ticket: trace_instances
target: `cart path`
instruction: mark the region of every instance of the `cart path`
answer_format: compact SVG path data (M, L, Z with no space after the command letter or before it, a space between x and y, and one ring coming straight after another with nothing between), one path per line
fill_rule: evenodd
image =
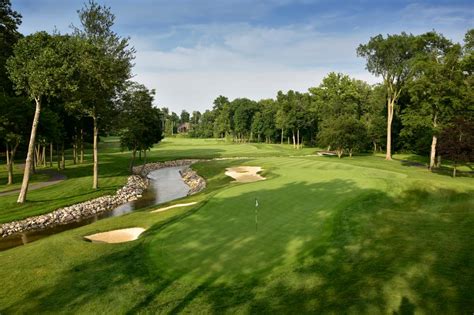
M40 170L36 173L47 174L51 177L47 180L42 182L38 182L30 184L28 188L28 191L30 191L42 188L49 186L54 185L67 179L67 176L56 171L51 169L48 169L44 170ZM17 189L9 190L8 191L0 192L0 197L15 194L20 192L20 188Z

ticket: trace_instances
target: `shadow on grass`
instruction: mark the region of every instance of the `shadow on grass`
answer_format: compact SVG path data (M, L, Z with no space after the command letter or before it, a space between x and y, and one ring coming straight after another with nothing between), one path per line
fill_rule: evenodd
M468 313L472 311L474 286L473 234L472 191L462 194L445 188L436 191L410 190L395 198L379 190L359 188L353 181L339 179L316 184L294 183L275 189L258 190L261 224L255 233L254 208L245 206L254 202L255 191L225 198L217 196L198 208L153 227L136 244L118 245L116 251L92 261L80 263L63 273L53 285L41 286L29 292L25 299L3 309L1 313L26 313L94 310L98 312L130 313L145 312L161 313L198 312L219 314L229 312L293 314L318 313L378 313L413 314L416 310L425 313ZM296 201L285 204L288 193Z

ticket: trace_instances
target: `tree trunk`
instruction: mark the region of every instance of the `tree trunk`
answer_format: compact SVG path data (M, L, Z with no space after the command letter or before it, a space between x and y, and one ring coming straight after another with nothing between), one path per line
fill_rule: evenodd
M292 131L292 136L293 146L294 150L296 148L296 144L295 135L294 131Z
M455 161L454 165L453 170L453 178L456 177L457 166Z
M37 146L35 143L34 151L35 153L33 158L34 160L33 166L34 164L34 166L38 166L39 155L39 151Z
M441 167L441 159L442 159L441 155L438 155L437 158L437 163L436 167L439 168Z
M10 158L10 150L7 142L6 147L6 158L8 173L8 180L7 185L11 185L13 182L13 171L12 164Z
M81 127L80 134L80 163L81 165L84 161L84 141L83 134L83 130Z
M353 152L352 148L350 149L349 150L349 157L352 158L352 154Z
M284 138L284 131L282 128L281 133L281 144L283 144Z
M129 171L132 175L133 171L133 168L136 156L136 148L134 148L132 152L132 158L130 162L129 169Z
M143 150L144 160L143 166L142 167L140 171L140 174L143 174L144 168L145 170L146 162L146 150Z
M375 155L377 151L377 144L374 140L373 142L374 147L373 152Z
M74 140L73 145L73 164L76 165L77 163L77 142L78 141Z
M57 160L57 168L59 171L61 167L60 166L60 154L59 145L57 142L56 146Z
M43 166L46 167L46 143L43 147L42 160L43 158Z
M94 115L93 120L93 183L92 188L97 190L98 186L98 132L99 132L97 119L96 115Z
M392 160L391 145L391 135L392 127L391 129L393 119L395 98L389 97L387 103L387 115L388 113L387 120L387 140L386 155L385 159L388 160Z
M7 146L7 158L8 178L8 185L11 184L13 184L13 169L15 156L17 149L19 145L19 140L16 140L14 147L9 149L8 143Z
M50 168L54 167L53 166L53 145L51 141L50 143Z
M31 165L30 173L32 174L36 174L36 162L37 164L35 156L33 156L33 163Z
M38 126L41 109L41 103L40 98L35 98L35 103L36 103L34 116L28 148L27 157L25 162L25 166L22 184L19 196L17 200L18 203L24 203L26 199L29 182L31 165L33 160L34 148L36 138L37 126Z
M301 130L297 129L297 148L299 151L300 147L300 131Z
M60 169L63 170L65 169L65 156L64 143L63 141L61 148L61 165Z
M437 137L434 135L433 134L432 140L430 156L430 162L429 169L431 170L436 167L436 153Z
M339 159L342 157L343 151L342 149L337 149L336 152L338 156Z

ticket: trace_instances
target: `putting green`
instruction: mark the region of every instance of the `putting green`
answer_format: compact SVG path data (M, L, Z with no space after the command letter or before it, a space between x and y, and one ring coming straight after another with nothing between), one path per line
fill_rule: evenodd
M377 189L386 188L387 182L377 177L369 178L370 171L365 171L365 176L361 178L358 167L341 167L339 163L317 162L308 159L297 160L293 159L281 160L275 159L273 163L267 159L251 161L252 164L265 163L270 172L268 181L264 181L233 186L218 193L193 215L161 231L150 244L154 259L164 272L173 272L178 275L184 275L192 281L196 277L206 277L219 275L219 279L227 279L231 281L234 276L259 272L273 265L292 264L297 262L296 254L300 246L311 247L325 239L326 226L330 225L336 214L352 200ZM256 232L255 215L258 210L258 229ZM259 206L254 205L257 198Z

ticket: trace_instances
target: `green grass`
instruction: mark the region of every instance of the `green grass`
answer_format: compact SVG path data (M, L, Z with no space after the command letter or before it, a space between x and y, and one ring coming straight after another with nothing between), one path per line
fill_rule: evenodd
M62 172L69 178L60 184L50 186L42 189L29 191L27 197L28 202L24 204L16 204L17 194L0 197L0 223L8 222L32 216L50 212L56 209L107 194L113 193L119 188L125 184L128 173L128 165L131 153L120 151L119 140L116 136L103 139L100 143L99 158L99 190L92 190L92 158L90 150L87 150L85 155L86 163L82 164L72 165L70 156L66 156L67 162L66 169ZM315 149L309 148L298 151L293 150L290 145L239 144L239 145L228 144L222 141L213 139L198 139L178 138L165 141L151 150L147 155L148 162L187 158L206 158L237 156L282 156L311 154ZM16 184L13 188L19 188L22 175L16 170L15 180ZM33 176L33 182L40 181L46 179L40 175ZM10 186L0 184L0 190L11 190ZM6 181L6 172L0 172L0 179Z
M172 139L153 149L151 160L191 157L242 156L246 159L200 162L193 167L208 180L208 190L184 200L200 202L195 206L153 214L147 209L120 217L102 220L90 225L58 234L24 246L0 252L0 313L215 313L248 313L411 314L470 314L474 306L474 180L467 177L453 179L446 175L429 173L426 169L407 165L400 161L387 162L378 157L368 156L340 159L329 157L304 157L314 150L307 149L297 153L287 146L257 145L231 145L212 140ZM149 229L138 241L114 245L83 242L82 236L92 233L131 226L139 226ZM224 174L225 168L234 165L261 165L268 180L247 184L232 183ZM104 157L104 172L122 176L118 167L126 164L126 156L111 147ZM255 225L255 197L259 200L257 232ZM68 188L68 180L58 185Z
M8 177L8 173L7 168L4 164L0 169L0 192L5 192L18 189L21 187L21 183L23 176L23 170L16 165L14 166L13 177L13 184L7 186ZM38 173L34 174L30 177L30 183L42 182L49 179L49 175L45 174ZM41 168L38 169L41 170Z

